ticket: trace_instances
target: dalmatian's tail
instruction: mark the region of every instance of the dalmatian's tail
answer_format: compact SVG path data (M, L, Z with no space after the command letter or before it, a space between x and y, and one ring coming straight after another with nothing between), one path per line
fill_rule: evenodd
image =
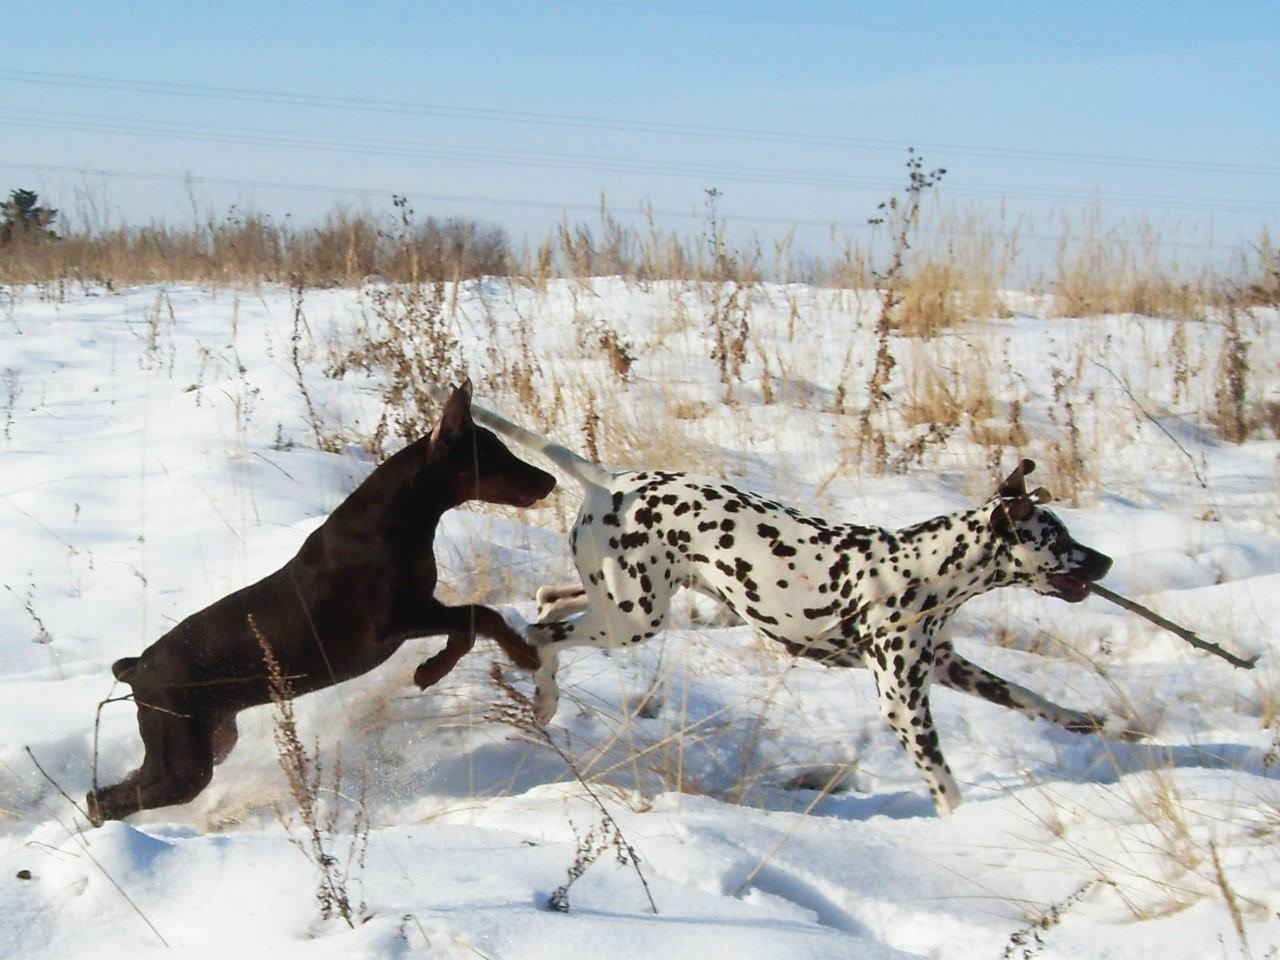
M585 486L592 486L608 489L614 478L609 471L543 436L520 426L489 410L474 404L471 407L472 418L477 422L512 440L545 456L566 473Z

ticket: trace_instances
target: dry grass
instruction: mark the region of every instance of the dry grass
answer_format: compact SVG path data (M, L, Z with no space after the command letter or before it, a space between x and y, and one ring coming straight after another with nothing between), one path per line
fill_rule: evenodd
M612 213L603 195L596 222L562 222L540 241L516 248L501 227L469 219L416 218L404 197L392 197L391 211L336 207L318 224L304 225L233 206L223 215L204 214L187 224L105 225L100 199L82 196L75 222L55 221L55 241L36 234L17 234L2 245L0 283L45 285L55 297L70 284L117 285L192 280L221 287L298 281L307 286L359 286L373 276L392 283L507 275L544 290L548 279L614 276L636 281L685 280L726 288L749 288L765 280L865 291L893 274L902 305L891 305L893 329L927 337L966 318L1006 316L1005 290L1011 282L1025 284L1040 267L1029 261L1027 237L1035 236L1035 224L983 208L943 210L920 203L912 210L910 185L895 207L886 207L876 219L895 231L894 218L910 213L909 243L895 272L892 252L876 251L886 240L832 231L826 250L797 251L792 231L764 248L758 239L730 242L727 220L717 211L718 191L708 190L705 224L689 235L659 227L651 213L629 226ZM1176 255L1180 231L1141 219L1117 220L1097 205L1078 216L1063 215L1049 226L1057 239L1050 273L1041 281L1062 317L1132 312L1171 318L1201 318L1207 305L1270 306L1280 305L1280 250L1265 230L1227 263Z
M599 814L599 822L582 833L571 823L577 842L575 856L567 871L567 880L551 894L546 905L555 912L569 912L569 890L600 857L611 850L619 865L632 867L644 891L651 910L655 915L659 912L642 868L640 857L599 795L582 773L575 759L563 749L541 724L534 719L531 701L505 680L496 664L490 671L490 682L501 695L501 699L492 705L486 717L490 721L507 725L533 741L542 743L565 763Z
M1233 287L1235 305L1242 307L1263 307L1280 308L1280 251L1267 231L1263 230L1255 242L1240 255L1240 263Z
M224 217L182 227L158 223L145 226L100 228L87 221L70 227L62 226L56 240L22 236L4 245L0 265L0 283L39 284L75 283L116 286L167 281L195 281L220 286L253 286L263 282L288 283L296 279L308 286L358 285L371 275L408 282L414 267L405 254L405 238L399 229L399 217L336 209L318 226L302 227L258 213L245 213L233 207ZM410 240L419 276L450 280L509 272L511 252L505 233L498 227L461 219L428 219L416 224Z
M1108 885L1134 921L1145 921L1178 913L1200 901L1220 900L1247 956L1246 922L1266 914L1266 891L1240 888L1233 880L1220 852L1225 843L1237 847L1275 842L1275 825L1266 822L1263 804L1247 797L1232 801L1189 795L1169 769L1157 768L1145 774L1127 777L1113 786L1099 786L1089 812L1102 815L1111 825L1099 831L1098 822L1081 817L1084 812L1042 787L1048 806L1036 816L1061 839L1059 850L1065 862ZM1091 836L1074 837L1072 826L1091 821Z
M1206 268L1184 268L1162 248L1160 232L1143 218L1121 228L1107 227L1100 207L1094 205L1078 224L1062 219L1051 286L1056 311L1060 316L1082 317L1121 313L1132 313L1176 319L1201 317L1222 287Z
M1005 358L1003 365L987 346L958 339L940 338L911 342L903 361L905 384L899 395L898 408L911 441L904 442L893 463L899 466L928 463L930 452L939 452L954 437L986 451L980 467L993 475L1007 458L1006 453L1025 450L1030 439L1022 419L1022 394Z
M20 395L21 379L21 370L11 367L5 367L0 375L3 382L3 398L0 402L3 406L3 437L7 444L11 440L15 409Z
M431 434L442 406L438 393L439 387L461 383L467 375L455 335L458 281L448 285L441 279L428 280L416 238L418 234L407 206L400 200L401 218L397 261L408 274L404 283L382 283L366 288L367 310L354 343L344 350L332 349L327 375L339 379L353 371L378 372L384 379L381 414L372 435L358 438L364 448L385 457L389 438L396 439L392 446ZM305 324L301 307L303 292L300 280L295 277L294 370L318 444L327 450L337 445L322 430L296 358L300 324Z
M483 392L513 398L528 421L612 463L667 465L702 459L701 472L719 473L724 466L702 428L708 400L672 393L640 417L630 391L639 369L673 369L695 343L714 366L729 406L757 403L825 410L857 420L856 442L843 470L857 475L968 461L967 469L984 471L1030 440L1023 410L1032 390L1006 358L988 353L964 332L971 318L997 323L1009 313L1007 286L1018 273L1026 225L970 212L939 212L924 202L935 186L921 166L908 188L884 213L888 251L833 233L828 257L799 256L789 235L766 251L755 241L733 243L709 193L704 229L692 238L661 230L650 217L639 226L624 225L602 199L598 224L563 223L532 250L512 251L499 231L460 221L419 221L401 197L388 217L337 210L321 225L306 229L239 212L194 226L63 230L62 239L9 243L0 259L0 281L36 283L39 297L65 297L69 285L175 279L239 285L287 279L294 291L293 365L315 443L326 450L354 443L381 454L397 439L421 435L436 416L433 384L457 380L470 365L484 370ZM1115 226L1096 207L1079 222L1064 221L1047 306L1060 315L1137 312L1175 318L1167 343L1151 344L1145 381L1130 386L1148 424L1170 411L1233 442L1280 432L1280 403L1260 382L1250 350L1274 325L1255 311L1273 300L1280 254L1266 233L1222 268L1181 266L1166 253L1157 230L1141 221ZM359 434L332 424L300 373L300 350L316 346L303 309L309 287L333 282L360 286L366 319L352 342L330 347L330 373L373 372L384 385L382 417ZM1058 361L1046 455L1062 494L1073 503L1097 489L1100 437L1116 444L1113 436L1083 415L1097 399L1078 387L1083 363L1097 358L1083 346ZM845 362L831 383L810 383L787 348L822 329L813 319L824 308L850 316L849 340L834 338L827 351ZM596 286L599 274L615 275L663 299L650 343L639 339L623 317L610 316ZM536 345L541 327L564 319L560 299L567 291L583 361L575 369L553 368ZM148 366L172 368L173 307L161 293L145 328ZM479 309L489 334L484 357L463 357L457 335ZM0 402L0 433L7 440L20 381L7 373ZM509 277L504 285L461 285L459 281L490 272ZM779 305L786 310L786 340L769 336ZM1221 337L1190 336L1188 327L1204 323L1224 331ZM668 340L684 346L676 362Z
M368 920L363 894L363 876L370 826L364 786L355 800L344 799L340 756L327 777L318 742L310 750L302 743L294 710L294 696L288 678L284 676L267 637L261 634L251 614L248 623L259 645L268 674L270 694L276 712L273 735L279 765L284 774L293 806L291 812L277 806L277 815L295 847L315 866L317 878L316 898L322 920L341 919L350 929ZM351 806L349 832L345 842L345 855L340 853L339 824L347 806Z

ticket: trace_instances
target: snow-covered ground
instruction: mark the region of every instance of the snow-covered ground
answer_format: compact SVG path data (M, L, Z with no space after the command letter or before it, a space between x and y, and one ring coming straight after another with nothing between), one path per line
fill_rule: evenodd
M239 745L198 800L92 830L35 768L31 754L75 800L91 785L96 705L114 692L109 663L139 651L184 615L277 567L373 466L367 454L319 452L291 363L294 315L288 292L142 288L115 293L8 290L0 303L0 937L5 958L183 956L700 957L1268 957L1280 950L1280 441L1220 442L1208 424L1223 337L1221 325L1129 317L1059 320L1036 298L1012 298L1013 317L973 322L930 342L896 339L889 450L902 467L882 477L856 463L857 420L875 347L864 296L775 286L752 293L745 366L729 399L712 362L703 302L685 286L600 281L531 289L472 283L459 293L454 328L482 401L584 448L594 414L599 453L616 465L686 465L834 516L898 526L975 502L1022 451L1042 463L1035 480L1058 492L1078 482L1078 505L1059 509L1078 538L1116 558L1108 584L1260 662L1253 672L1235 670L1095 598L1074 606L1009 589L971 602L956 619L955 640L965 655L1067 706L1119 713L1151 735L1138 745L1078 735L936 688L933 711L965 801L952 817L937 818L912 764L879 717L869 674L793 660L704 601L685 599L669 635L633 650L575 652L560 670L565 697L550 731L603 799L637 853L659 911L654 916L635 872L608 852L572 887L567 915L544 908L600 815L558 755L494 719L493 647L483 643L441 686L420 694L411 671L440 641L411 641L378 672L298 702L302 732L331 768L340 752L346 804L363 791L372 825L360 884L369 920L355 928L319 920L315 871L279 820L291 803L273 748L271 707L243 715ZM435 545L447 591L530 612L532 590L570 574L564 533L577 501L567 481L546 508L453 512ZM308 290L300 361L325 427L350 437L371 432L381 405L379 376L324 373L369 319L367 295ZM1262 417L1280 401L1280 334L1270 313L1248 326L1251 408ZM99 782L114 782L141 757L131 703L103 706L96 744ZM638 358L627 383L611 373L596 344L606 322ZM513 367L534 386L517 399Z

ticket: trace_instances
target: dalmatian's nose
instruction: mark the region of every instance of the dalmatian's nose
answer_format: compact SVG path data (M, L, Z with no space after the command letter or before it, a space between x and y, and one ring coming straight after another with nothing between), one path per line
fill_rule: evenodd
M1076 573L1083 579L1090 581L1095 581L1104 578L1109 571L1113 562L1111 558L1100 552L1089 548L1085 548L1086 557Z

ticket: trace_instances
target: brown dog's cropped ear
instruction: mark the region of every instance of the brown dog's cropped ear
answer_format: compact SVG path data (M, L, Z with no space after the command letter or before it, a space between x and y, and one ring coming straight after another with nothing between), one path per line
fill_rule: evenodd
M1038 487L1031 492L1029 496L1034 503L1039 504L1043 504L1051 502L1053 498L1050 492L1045 487Z
M470 410L472 389L470 380L467 379L453 391L442 410L439 423L433 432L431 438L433 445L446 443L472 426L472 422Z
M1023 459L1008 477L1003 481L998 489L998 496L1007 498L1022 497L1028 496L1025 485L1025 476L1035 470L1035 463L1029 459Z

